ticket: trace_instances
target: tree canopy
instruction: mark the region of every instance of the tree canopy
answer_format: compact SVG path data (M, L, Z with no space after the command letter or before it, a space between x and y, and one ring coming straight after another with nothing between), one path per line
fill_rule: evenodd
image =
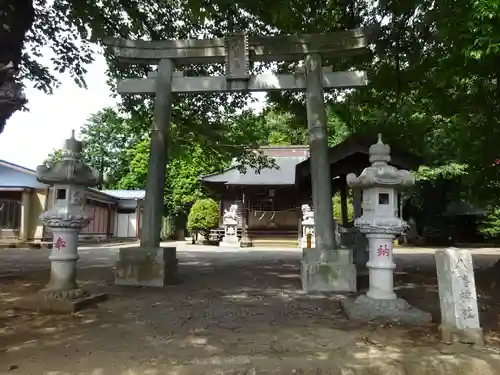
M34 4L33 26L24 39L26 46L19 72L20 77L32 79L40 89L50 92L58 83L55 74L40 62L40 55L50 48L56 71L67 72L83 87L86 65L92 58L92 46L107 36L148 40L161 39L219 37L228 32L244 30L253 35L288 34L342 30L361 26L371 30L371 44L368 52L362 56L325 61L337 70L356 68L368 71L370 83L366 88L333 92L327 95L330 144L337 143L351 133L372 134L382 132L388 142L422 155L427 166L432 169L437 167L458 179L471 199L494 205L500 195L500 177L496 141L500 134L500 2L496 0L459 0L439 2L427 0L369 2L365 0L300 2L272 2L261 0L157 0L149 1L129 0L79 1L59 0L10 1L16 9L27 9L6 22L30 21L29 5ZM254 157L250 150L261 144L303 143L307 136L304 94L274 93L267 95L268 105L262 116L243 111L248 96L223 94L178 96L173 113L172 164L184 171L196 170L181 164L188 160L198 167L197 151L223 166L235 157L259 166L266 161ZM152 120L151 101L136 97L124 98L121 107L106 120L106 124L118 123L130 129L124 138L107 129L97 130L113 147L99 154L99 164L114 166L109 179L119 186L139 186L145 175L138 172L144 167L147 131ZM120 77L145 77L147 68L119 65L106 49L111 86ZM221 74L223 66L186 66L190 74ZM273 66L254 64L252 72L267 69L286 71L294 68L296 64L280 63ZM219 168L210 162L202 167L209 171ZM134 174L129 173L131 165L137 165ZM428 175L443 176L430 171ZM190 191L192 201L197 195Z

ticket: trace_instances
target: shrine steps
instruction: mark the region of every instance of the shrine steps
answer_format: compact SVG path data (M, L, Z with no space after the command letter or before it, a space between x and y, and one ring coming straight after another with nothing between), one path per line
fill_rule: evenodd
M280 247L283 248L296 248L299 246L298 237L298 230L249 230L248 235L251 240L253 247L276 248Z
M252 239L252 247L271 248L298 248L298 241L297 239L293 240L289 240L269 239Z

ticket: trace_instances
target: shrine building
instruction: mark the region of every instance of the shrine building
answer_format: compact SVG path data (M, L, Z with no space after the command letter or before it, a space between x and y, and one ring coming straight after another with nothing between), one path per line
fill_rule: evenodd
M251 246L271 247L272 246L297 247L301 237L302 205L308 203L313 210L312 199L309 146L270 146L260 147L263 153L274 160L276 168L263 168L260 173L248 167L245 173L240 172L235 165L221 173L202 176L200 181L220 202L220 230L222 231L222 215L233 203L238 205L238 224L240 229L246 221L247 235ZM370 165L368 152L369 148L377 140L367 137L351 136L341 143L329 148L329 161L332 179L332 196L340 191L341 203L341 212L339 216L344 224L339 230L353 228L352 221L348 221L348 196L351 195L355 218L362 216L361 191L349 192L345 176L350 173L360 174L362 170ZM391 145L391 165L400 169L415 170L421 163L420 158L405 152L400 152Z

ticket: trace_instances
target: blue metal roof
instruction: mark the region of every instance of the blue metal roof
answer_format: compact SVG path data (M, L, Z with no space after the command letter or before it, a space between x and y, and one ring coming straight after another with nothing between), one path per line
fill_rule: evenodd
M122 199L127 200L125 199L134 200L141 200L145 198L145 195L146 191L144 190L101 190L101 192L110 196L120 199Z
M47 188L49 185L42 183L37 180L36 171L28 168L23 167L13 163L8 162L4 160L0 160L0 188ZM88 188L89 191L106 195L109 197L122 200L137 200L144 199L145 195L145 190L106 190L100 191L93 188Z
M15 188L46 188L48 185L41 183L37 180L36 173L35 171L0 159L0 187L7 188L5 187Z

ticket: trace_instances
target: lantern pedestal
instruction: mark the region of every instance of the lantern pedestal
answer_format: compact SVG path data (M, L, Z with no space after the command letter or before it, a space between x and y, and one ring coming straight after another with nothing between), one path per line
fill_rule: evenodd
M80 298L86 296L88 293L78 287L76 280L76 264L78 259L77 246L79 228L66 228L60 227L58 228L53 228L53 243L51 255L49 257L51 264L50 280L46 287L38 292L49 298L68 299Z
M393 277L396 266L393 260L393 241L395 236L388 228L382 233L365 233L369 243L369 259L366 265L369 271L369 288L366 295L362 295L354 300L350 299L343 300L342 303L344 310L349 319L364 321L371 321L375 319L397 322L404 324L415 325L425 324L431 322L432 318L431 314L420 310L412 306L395 294Z
M239 240L237 234L237 221L229 223L224 223L225 234L222 240L219 244L219 246L224 247L239 247L240 245Z
M34 296L27 297L16 302L17 309L38 311L40 312L69 314L103 301L107 300L107 293L92 294L78 286L76 279L77 269L76 265L79 258L77 251L79 231L88 224L89 218L79 214L71 215L56 210L43 213L42 218L48 227L52 228L53 236L52 252L49 258L51 262L50 282Z
M396 299L396 294L394 293L393 274L396 266L393 260L393 243L394 235L385 233L372 233L366 234L369 244L369 259L366 265L369 272L369 289L367 293L367 296L374 299Z
M53 298L50 294L46 295L41 291L36 295L20 299L15 303L15 307L20 310L26 310L46 313L63 314L71 314L88 307L90 307L107 300L108 295L104 293L92 294L85 293L88 295L79 298L69 299L63 299Z
M383 321L388 321L411 325L421 325L430 323L433 320L431 314L418 309L410 305L404 300L400 298L388 299L377 299L371 298L366 295L362 295L354 299L347 299L342 301L344 311L349 319L363 321L372 321L376 320Z

